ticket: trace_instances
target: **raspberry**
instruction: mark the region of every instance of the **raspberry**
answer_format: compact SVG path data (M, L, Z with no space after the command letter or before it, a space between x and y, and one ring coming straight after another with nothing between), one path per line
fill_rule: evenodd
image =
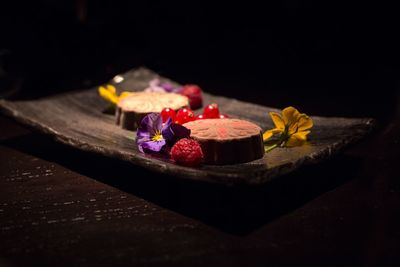
M171 152L171 158L178 164L186 166L193 167L200 165L203 159L203 153L200 144L196 141L192 139L184 138L182 139L181 139L172 147Z
M201 107L203 98L202 97L202 91L200 87L196 85L188 84L190 85L185 85L180 93L183 95L187 96L189 99L189 104L191 109L196 109Z

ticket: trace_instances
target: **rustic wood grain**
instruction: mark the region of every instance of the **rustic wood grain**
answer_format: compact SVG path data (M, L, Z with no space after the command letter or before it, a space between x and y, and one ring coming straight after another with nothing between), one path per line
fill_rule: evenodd
M400 261L398 252L400 245L399 231L400 187L398 171L400 125L399 120L394 121L379 132L339 156L313 166L307 166L261 186L226 186L214 183L203 183L152 172L124 161L81 150L55 142L46 136L21 128L11 120L0 116L0 266L253 266L367 266L398 266Z
M97 94L96 87L89 90L73 92L34 100L20 101L12 101L0 100L0 107L6 112L21 122L36 128L45 133L53 136L57 140L76 148L101 154L109 157L118 158L157 172L194 180L223 183L228 185L237 184L262 184L270 181L274 178L292 171L305 164L317 163L328 158L339 151L363 137L373 127L373 119L366 119L312 117L315 125L310 136L310 142L304 146L292 148L278 148L267 154L261 159L242 164L221 166L205 165L199 168L191 168L179 166L167 160L158 159L139 152L132 138L136 133L121 129L115 125L113 116L108 115L103 112L109 106ZM272 128L272 123L267 115L269 111L277 111L276 109L204 93L204 103L216 102L225 113L237 118L249 120L259 125L264 129ZM147 69L140 68L121 75L125 80L117 85L118 90L138 91L145 88L150 80L159 75Z

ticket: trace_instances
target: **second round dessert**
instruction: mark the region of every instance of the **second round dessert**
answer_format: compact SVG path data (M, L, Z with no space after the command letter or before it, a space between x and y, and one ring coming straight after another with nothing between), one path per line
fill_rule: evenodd
M263 157L264 153L264 147L262 137L262 129L255 124L248 121L236 119L205 119L189 122L184 124L185 127L191 130L191 137L199 142L202 148L205 163L218 165L242 163L251 161Z
M130 130L134 130L138 128L138 126L145 115L154 112L161 112L163 108L167 108L168 107L175 110L185 107L189 106L189 101L187 97L182 95L173 93L153 92L137 92L123 98L117 103L116 114L116 124L121 126L124 129Z

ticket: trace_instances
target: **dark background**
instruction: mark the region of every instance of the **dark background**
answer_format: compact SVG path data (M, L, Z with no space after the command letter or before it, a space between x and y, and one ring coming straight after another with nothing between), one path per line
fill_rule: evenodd
M300 1L290 0L259 4L244 2L224 4L186 3L172 3L168 1L83 1L48 1L14 1L2 10L2 66L12 78L3 79L3 83L10 83L9 79L21 78L18 86L22 88L23 95L38 95L91 86L105 82L116 74L134 67L143 65L182 83L196 83L211 93L229 96L280 108L291 104L306 112L314 114L340 116L372 116L384 121L398 113L396 88L399 84L399 75L400 44L397 37L398 26L396 8L344 2L326 3L319 1Z

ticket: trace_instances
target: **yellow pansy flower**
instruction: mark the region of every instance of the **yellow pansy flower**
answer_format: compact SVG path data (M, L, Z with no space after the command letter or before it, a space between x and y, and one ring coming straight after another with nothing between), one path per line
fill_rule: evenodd
M118 96L116 92L116 88L112 85L108 85L98 87L98 91L101 97L115 105L117 104L119 100L133 93L129 92L124 91Z
M275 125L275 128L264 132L263 137L264 142L276 134L279 134L279 142L271 147L266 149L268 151L278 146L287 146L289 147L302 145L307 139L307 136L310 132L310 130L313 126L313 122L311 118L305 114L300 112L295 108L290 106L286 108L282 111L282 117L279 113L273 112L269 113Z

